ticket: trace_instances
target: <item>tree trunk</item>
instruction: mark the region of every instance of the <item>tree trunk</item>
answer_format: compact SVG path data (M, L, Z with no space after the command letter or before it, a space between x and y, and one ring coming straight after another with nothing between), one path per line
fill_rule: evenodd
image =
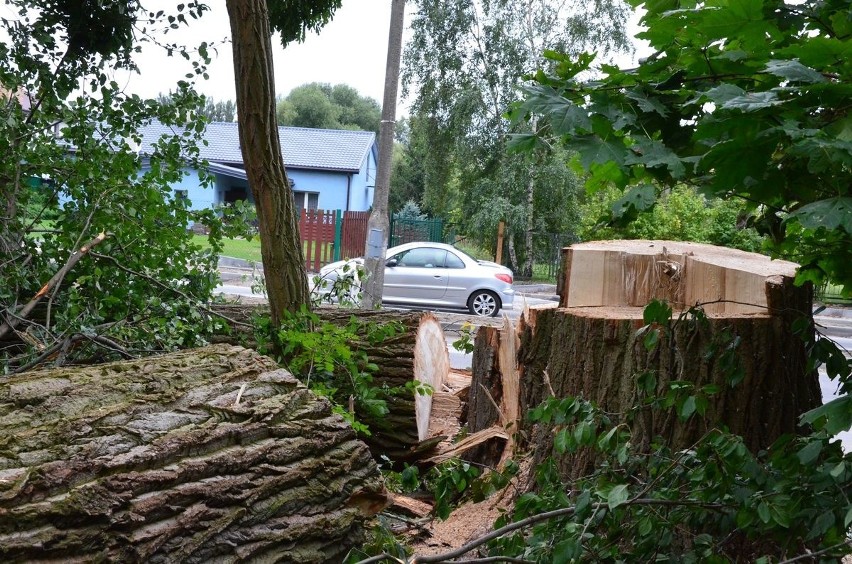
M518 262L517 251L516 253L514 238L514 230L510 228L507 228L506 238L509 261L512 270L516 272L520 272L520 266Z
M391 175L397 98L404 23L405 0L391 0L392 6L389 30L384 91L379 140L379 157L373 202L367 228L368 237L365 246L365 264L366 278L363 285L362 305L366 309L372 309L381 306L383 289L385 256L388 245L389 233L388 201ZM378 233L379 242L373 239L372 233Z
M240 143L249 185L255 200L258 218L262 258L273 326L279 325L285 311L295 311L303 305L309 304L309 292L304 264L304 257L293 198L284 167L275 112L273 60L267 5L265 0L226 0L231 25Z
M647 449L652 439L659 436L674 450L688 447L704 434L710 425L724 425L733 433L742 435L746 445L754 452L767 447L782 434L797 432L798 415L820 404L820 395L815 375L806 371L803 344L795 341L781 318L765 315L738 317L710 317L706 327L683 321L674 325L671 336L663 334L657 347L649 352L643 345L643 336L636 332L644 325L641 308L610 309L606 318L598 307L540 310L535 330L528 335L521 359L524 370L522 378L523 404L527 411L548 397L582 396L607 413L625 415L646 396L636 382L644 374L653 374L655 381L653 392L664 397L670 383L676 380L689 382L698 390L707 385L716 385L721 392L709 396L705 419L694 417L684 422L677 417L674 409L662 411L645 409L629 423L633 434L633 443ZM586 474L594 461L586 455L563 458L560 465L568 478ZM539 460L549 454L549 430L541 428L533 434ZM735 367L742 372L742 381L732 387L730 368ZM740 341L732 355L725 355L725 343L732 343L729 337Z
M366 353L369 361L378 367L373 376L375 386L402 387L414 381L428 385L434 390L441 390L449 372L449 357L444 333L439 321L429 312L402 312L390 310L357 310L334 308L319 308L315 313L325 322L341 325L348 323L355 314L360 322L374 324L399 323L403 330L379 343L371 343L365 338L349 345ZM402 394L386 397L390 413L386 416L378 419L356 411L356 416L370 427L372 435L362 437L377 456L384 455L395 460L404 460L418 455L421 443L432 444L429 426L433 396L416 394L411 389ZM216 310L237 321L249 320L254 315L264 315L265 306L226 306L216 306ZM252 346L256 345L252 333L237 331L226 337L218 337L218 341Z
M368 450L325 400L317 398L272 361L242 348L220 345L140 360L81 368L32 372L0 381L0 424L4 444L0 464L0 553L4 562L47 561L181 562L289 561L312 562L340 561L363 537L364 515L381 509L383 497L381 479Z
M520 389L517 359L518 335L507 317L502 327L481 326L477 332L472 361L472 373L467 414L468 429L473 435L497 426L504 432L504 436L493 438L471 450L465 455L465 459L494 468L511 456L514 446L514 436L520 424Z
M681 421L673 410L657 411L646 409L627 423L633 431L633 443L646 447L659 435L674 449L688 447L712 425L725 425L730 431L743 436L746 445L755 452L770 445L780 434L797 432L798 415L821 403L816 373L807 369L804 341L791 330L795 319L810 319L811 289L793 285L794 265L758 255L703 245L653 241L613 241L576 245L565 251L565 276L559 309L532 309L532 322L523 322L520 355L523 413L550 396L582 396L608 413L623 414L642 401L643 393L636 381L651 374L655 383L650 393L664 395L673 380L689 382L696 391L712 383L721 391L707 397L706 417ZM667 299L676 307L703 303L707 322L674 317L669 331L660 331L660 341L650 352L643 344L643 305L652 299ZM586 473L594 461L585 453L560 460L562 470L567 479ZM530 430L538 461L550 454L550 431L542 427Z

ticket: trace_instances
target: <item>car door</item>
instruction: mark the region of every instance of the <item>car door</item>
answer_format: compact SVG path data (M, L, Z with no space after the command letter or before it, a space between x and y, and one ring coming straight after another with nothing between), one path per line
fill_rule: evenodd
M446 291L448 280L445 264L446 250L432 247L417 247L392 255L388 260L395 259L395 266L386 266L383 293L383 300L416 304L436 302L442 299Z

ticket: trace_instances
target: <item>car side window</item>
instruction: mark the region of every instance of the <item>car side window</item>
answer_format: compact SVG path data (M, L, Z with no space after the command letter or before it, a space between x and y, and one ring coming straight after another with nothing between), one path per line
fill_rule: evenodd
M445 259L447 252L441 249L429 248L415 248L397 255L393 258L397 258L397 265L407 267L431 268L442 267L444 266Z
M446 268L462 269L466 267L464 263L458 256L451 252L447 252L446 261Z

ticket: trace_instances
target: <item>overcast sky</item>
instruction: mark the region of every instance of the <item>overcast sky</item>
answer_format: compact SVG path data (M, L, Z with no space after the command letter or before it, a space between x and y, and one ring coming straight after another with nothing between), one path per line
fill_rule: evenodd
M307 82L345 83L355 88L360 94L369 96L381 102L384 82L391 0L344 0L332 21L323 28L320 35L310 34L304 43L291 45L286 50L282 48L278 34L273 39L276 94L285 95L293 88ZM139 59L140 75L122 77L119 81L127 90L145 97L155 97L159 92L167 93L192 67L180 56L168 57L159 49L150 47L145 49ZM171 41L184 43L188 46L196 46L202 42L220 41L230 38L229 22L224 0L209 0L211 10L198 21L190 21L190 25L176 33ZM229 42L218 46L208 70L211 79L198 82L198 90L217 100L235 99L235 91L231 48ZM159 3L167 10L170 3L173 11L174 2L148 2L142 3L150 10Z
M353 87L362 95L369 96L382 103L391 0L343 0L342 6L336 13L332 21L321 30L320 34L310 34L304 43L292 45L282 49L279 36L273 37L275 82L277 95L286 95L295 87L309 82L344 83ZM192 21L172 36L171 41L192 47L204 42L218 42L218 47L210 53L213 58L208 70L210 79L198 81L197 89L215 100L235 99L235 93L229 23L224 0L209 0L211 10L198 21ZM167 57L161 49L148 46L138 59L141 74L117 76L117 81L129 91L144 97L154 97L160 93L168 93L191 69L189 63L180 56ZM142 3L149 10L163 9L173 13L175 3L164 0L147 0ZM636 32L635 16L631 24L631 35ZM626 58L618 62L623 65L633 64ZM403 101L400 111L404 113L408 103ZM637 54L642 55L647 51L640 48ZM406 14L406 27L411 18Z

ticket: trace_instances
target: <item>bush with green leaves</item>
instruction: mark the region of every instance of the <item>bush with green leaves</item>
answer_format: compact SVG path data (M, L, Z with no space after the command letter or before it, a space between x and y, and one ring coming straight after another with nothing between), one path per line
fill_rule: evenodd
M20 11L18 19L4 19L1 25L8 40L0 44L0 91L4 92L0 120L0 246L0 332L15 336L0 351L0 372L22 371L43 361L64 362L126 357L203 343L205 336L223 325L206 307L217 281L217 240L229 233L212 210L193 212L184 199L175 197L170 187L185 177L187 164L204 169L197 148L205 123L199 112L203 104L189 78L179 83L168 106L127 93L113 77L115 70L133 70L131 34L162 40L162 32L203 14L204 8L193 2L175 7L174 13L148 14L134 1L117 10L115 2L85 8L40 1L6 3ZM139 128L155 119L175 130L155 141L151 155L139 155ZM186 228L194 221L210 226L213 252L199 250ZM190 77L204 76L207 44L202 44L195 58L178 45L163 45L191 59ZM112 34L96 38L98 26L111 26ZM38 298L38 307L31 311L23 305ZM56 39L72 37L72 45Z
M650 208L639 212L634 207L635 217L620 212L625 203L623 194L614 187L604 188L587 195L580 210L581 224L579 236L583 241L609 239L656 239L697 242L730 247L752 252L761 252L763 238L756 230L747 225L748 212L745 206L736 202L717 199L708 199L691 187L679 185L661 195ZM613 221L614 216L620 217L618 221Z

